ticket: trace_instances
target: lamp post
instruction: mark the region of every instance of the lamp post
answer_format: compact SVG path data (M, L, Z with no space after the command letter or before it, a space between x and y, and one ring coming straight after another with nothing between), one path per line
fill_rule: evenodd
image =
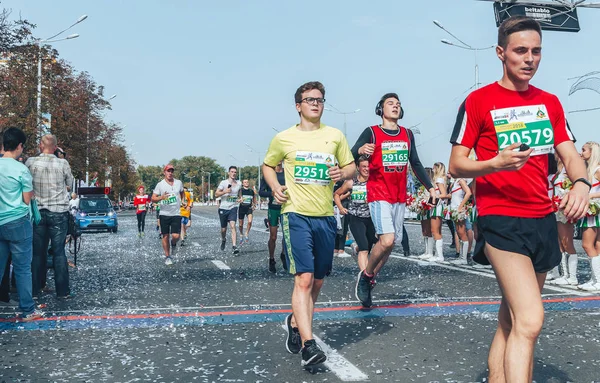
M478 89L480 84L479 79L479 71L477 59L477 52L479 51L491 49L496 47L496 45L489 46L480 48L475 48L461 40L448 30L437 20L433 20L433 22L436 26L444 31L457 40L460 44L451 41L446 39L442 39L441 42L447 45L454 46L463 49L473 51L475 54L475 88Z
M249 151L256 154L258 159L258 177L257 184L260 191L261 173L261 164L260 153L255 150L249 145L247 143L245 144Z
M204 188L203 189L203 201L205 200L206 196L206 194L208 194L208 200L210 201L210 195L211 187L210 189L211 180L210 182L211 173L209 172L207 172L202 169L201 170L201 176L203 177L204 173L208 175L208 188L207 192L208 193L204 193ZM204 186L202 181L202 187L204 187Z
M41 126L41 108L42 86L42 43L49 43L73 39L79 37L79 34L72 34L64 38L54 39L55 38L83 21L89 16L83 15L77 19L76 22L71 25L67 28L52 36L44 40L40 39L37 40L36 43L38 47L38 68L37 101L37 127L39 138L40 140L45 132L44 132Z
M347 133L347 129L346 127L347 125L347 115L354 114L360 111L360 109L358 109L348 112L343 112L339 110L332 105L328 104L332 108L324 108L324 110L337 114L340 114L344 116L344 119L343 132L346 137Z

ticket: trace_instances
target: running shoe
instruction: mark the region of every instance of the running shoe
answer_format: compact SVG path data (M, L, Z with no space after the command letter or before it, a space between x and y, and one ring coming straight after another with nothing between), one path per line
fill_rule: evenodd
M141 238L142 237L142 233L140 232L138 232L138 238Z
M41 311L35 310L34 311L28 314L24 314L20 317L23 322L27 322L42 318L44 315L45 314Z
M250 237L246 236L244 238L244 244L249 244L249 238Z
M351 257L351 255L344 251L340 253L339 252L335 255L339 258L346 258Z
M173 261L172 261L171 257L166 257L165 261L165 265L173 265Z
M593 292L600 291L600 283L594 283L593 279L592 281L591 279L590 281L584 284L578 285L577 288L581 290Z
M267 229L269 229L269 222L268 218L264 218L264 223Z
M145 237L145 232L142 232L141 235L141 237Z
M453 265L468 265L469 263L467 259L458 258L458 259L449 260L449 263Z
M427 253L423 254L417 257L417 259L422 260L431 260L429 259L433 258L433 254L430 254Z
M222 240L220 248L222 252L223 250L224 252L226 245L226 241L224 240Z
M177 246L175 245L171 245L170 252L170 256L173 257L176 255L177 251Z
M240 238L239 242L239 246L243 245L244 243L244 238L242 238L244 237Z
M550 284L562 286L567 285L569 285L569 281L563 276L559 276L561 277L549 281Z
M292 327L291 322L292 314L289 314L285 319L284 323L287 333L286 344L286 348L288 352L292 354L296 354L300 352L302 348L302 342L300 334L298 328Z
M274 258L270 258L269 261L269 271L272 273L276 273L276 262Z
M302 360L301 362L302 366L311 366L320 364L326 361L327 358L325 354L317 344L315 340L313 339L305 341L304 346L302 349Z
M233 255L238 255L239 253L239 249L235 246L233 246L233 252L232 250Z
M371 283L373 277L369 277L364 274L364 271L359 271L355 289L355 296L363 306L367 308L372 306L372 302L371 291L372 288Z

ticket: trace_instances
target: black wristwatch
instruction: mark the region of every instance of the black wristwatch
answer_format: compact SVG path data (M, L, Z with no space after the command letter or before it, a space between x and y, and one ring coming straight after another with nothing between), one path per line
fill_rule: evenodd
M588 179L584 178L579 178L574 181L573 184L574 186L577 182L581 182L588 186L591 190L592 186L591 182Z

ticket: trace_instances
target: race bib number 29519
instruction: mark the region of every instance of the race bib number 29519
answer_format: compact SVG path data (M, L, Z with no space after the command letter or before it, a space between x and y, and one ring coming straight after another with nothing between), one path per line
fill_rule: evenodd
M498 141L499 151L515 143L523 143L534 149L531 156L546 154L553 152L554 148L554 132L553 127L549 119L545 105L534 105L532 106L510 108L495 110L491 112Z
M301 151L297 151L294 166L294 182L300 184L315 185L326 186L330 184L331 180L329 176L329 166L333 166L337 162L334 155L326 153Z

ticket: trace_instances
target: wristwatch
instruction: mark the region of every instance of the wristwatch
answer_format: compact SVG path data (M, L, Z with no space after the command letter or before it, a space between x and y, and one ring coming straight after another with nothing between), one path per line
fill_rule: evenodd
M588 179L584 178L579 178L574 181L573 184L574 186L577 182L581 182L588 186L591 190L592 186L591 182Z

